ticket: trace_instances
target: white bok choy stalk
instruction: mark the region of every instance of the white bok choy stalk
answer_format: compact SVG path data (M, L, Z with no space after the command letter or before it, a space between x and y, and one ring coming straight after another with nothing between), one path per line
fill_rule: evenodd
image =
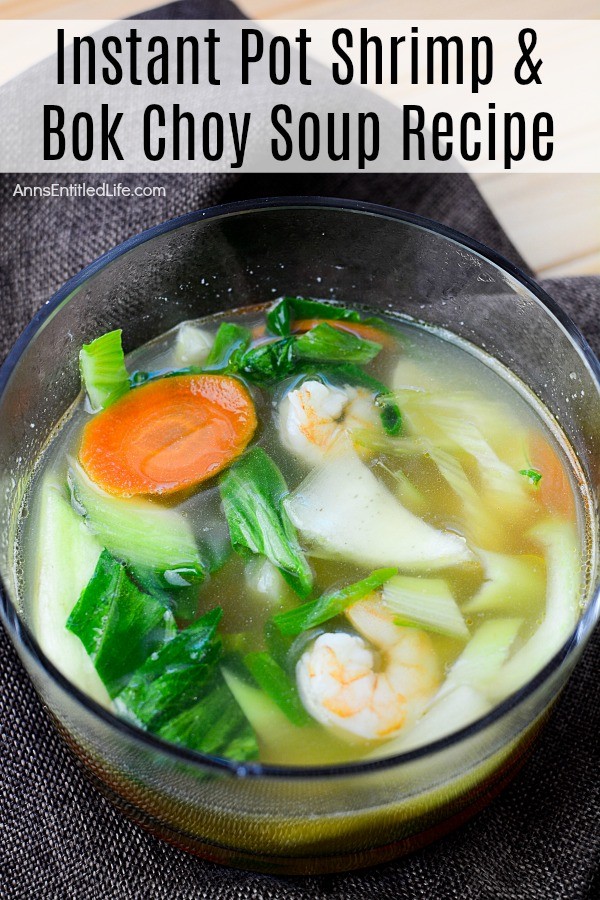
M428 571L468 562L473 558L464 538L456 534L436 529L404 508L394 496L376 477L353 450L346 449L341 453L332 455L309 475L284 501L286 511L312 556L348 559L367 567L393 566L416 571Z
M492 705L479 690L470 685L464 684L456 687L442 699L432 704L412 729L393 740L380 745L368 755L367 759L399 754L436 741L462 729L491 711Z
M546 585L545 564L543 557L531 554L511 555L476 549L476 554L481 560L484 571L484 582L474 596L461 607L467 613L486 612L492 610L504 613L512 611L516 613L535 602L543 599Z
M453 637L467 638L469 633L465 620L446 582L442 579L436 578L432 579L399 575L390 579L384 585L382 595L385 605L398 618L394 621L400 625L417 625L426 630Z
M491 691L491 695L497 701L517 690L538 672L562 646L575 626L580 610L580 600L582 589L582 555L578 544L576 527L569 521L549 519L531 529L530 535L545 551L547 572L546 605L544 619L533 635L506 663L500 671Z
M278 707L275 702L260 689L250 684L229 668L223 667L221 671L227 685L253 729L259 742L261 753L261 760L267 762L285 759L287 763L300 765L306 762L307 746L318 748L318 764L339 762L339 745L328 733L315 723L300 727L294 725Z
M490 686L498 676L509 655L512 646L523 623L521 618L491 619L481 625L474 634L462 652L452 665L443 683L432 700L432 704L436 703L460 686L467 685L478 689L485 695Z
M111 707L109 695L82 643L66 626L67 619L93 574L103 547L88 529L84 520L75 512L66 496L66 490L48 474L41 484L36 546L37 551L33 582L33 611L36 635L44 652L63 674L105 707Z
M514 422L503 415L503 406L487 402L472 392L458 392L454 394L422 391L400 391L405 421L414 435L429 442L435 450L431 455L442 475L464 503L469 515L474 513L476 526L485 522L479 522L482 505L488 507L494 518L513 519L515 515L525 514L532 501L527 484L513 458L515 446L524 447L525 437L514 432ZM474 488L467 485L459 461L452 463L456 451L466 455L476 465L480 487L473 497ZM510 462L503 458L507 449L511 449ZM497 451L502 446L502 457ZM479 509L474 505L477 499Z
M89 478L78 461L71 459L70 463L69 480L73 503L81 512L90 531L94 533L100 542L114 557L127 563L130 568L152 570L161 574L167 584L175 586L201 581L205 575L207 566L187 518L175 509L161 506L145 499L116 497L104 491Z

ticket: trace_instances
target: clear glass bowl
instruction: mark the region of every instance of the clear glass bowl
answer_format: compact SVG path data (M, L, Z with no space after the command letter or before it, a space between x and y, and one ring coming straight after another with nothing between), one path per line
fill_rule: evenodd
M599 615L598 567L594 562L588 606L566 643L535 678L477 722L435 743L395 757L360 764L310 768L240 764L176 748L115 718L67 681L44 656L28 626L27 599L17 595L14 542L19 503L33 465L51 433L79 391L78 354L80 346L108 329L122 327L130 350L184 320L289 294L316 296L393 311L445 328L489 352L527 384L557 419L578 457L593 499L592 517L597 519L600 458L600 365L574 325L538 286L498 254L438 224L402 212L366 204L314 198L237 203L191 214L146 231L106 254L66 284L38 314L19 339L0 372L0 606L5 625L39 693L68 744L83 761L95 783L122 809L149 830L184 848L215 861L275 873L313 873L344 870L386 860L428 842L453 827L489 801L513 775L575 665Z

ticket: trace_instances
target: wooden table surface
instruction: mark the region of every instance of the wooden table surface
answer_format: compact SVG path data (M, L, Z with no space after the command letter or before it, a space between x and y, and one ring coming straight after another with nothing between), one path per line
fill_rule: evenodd
M480 189L508 234L534 270L542 277L585 274L600 274L600 175L560 175L500 173L474 176ZM493 4L485 4L479 0L332 0L237 0L239 6L249 17L304 19L333 18L346 19L499 18L600 19L599 0L498 0ZM107 0L92 3L85 0L0 0L0 18L119 18L163 4L167 0ZM577 47L567 49L573 56L573 66L577 65ZM15 66L19 66L19 47L15 47Z

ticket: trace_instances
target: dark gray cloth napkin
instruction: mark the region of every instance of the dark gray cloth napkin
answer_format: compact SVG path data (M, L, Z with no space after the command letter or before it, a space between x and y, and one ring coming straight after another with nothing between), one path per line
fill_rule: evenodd
M596 634L563 695L529 762L505 793L460 830L408 858L364 872L301 880L276 878L222 868L172 849L122 817L90 784L53 729L4 632L0 628L0 897L88 900L107 898L139 900L202 898L206 900L302 900L306 898L406 900L568 898L600 897L600 689L600 634ZM75 180L70 176L13 176L0 177L0 360L35 311L65 280L94 258L131 235L169 217L226 200L265 195L318 194L375 201L413 211L449 224L498 250L516 263L524 265L467 175L374 176L162 176L155 181L168 187L165 199L29 199L11 196L16 182L42 184ZM600 278L574 278L549 281L544 287L578 323L597 353L600 349ZM228 18L240 15L230 4L216 0L206 3L180 2L150 14L162 18ZM148 176L117 176L123 183L153 182ZM93 175L88 182L112 179Z

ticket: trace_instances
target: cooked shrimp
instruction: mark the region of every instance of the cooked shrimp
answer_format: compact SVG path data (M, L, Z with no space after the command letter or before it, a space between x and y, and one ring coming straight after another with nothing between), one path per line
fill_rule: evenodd
M341 388L327 385L315 380L303 382L300 388L288 392L281 403L279 411L279 428L281 441L287 449L310 464L320 463L332 447L351 443L350 431L354 428L371 428L380 424L372 393L364 388L348 386Z
M296 672L298 688L304 707L317 721L346 735L352 735L369 740L380 740L392 737L417 719L439 685L440 677L438 660L429 636L421 630L395 625L391 614L380 599L374 596L351 607L345 614L362 637L344 632L325 633L319 636L298 662ZM368 640L374 649L368 646L364 638Z

